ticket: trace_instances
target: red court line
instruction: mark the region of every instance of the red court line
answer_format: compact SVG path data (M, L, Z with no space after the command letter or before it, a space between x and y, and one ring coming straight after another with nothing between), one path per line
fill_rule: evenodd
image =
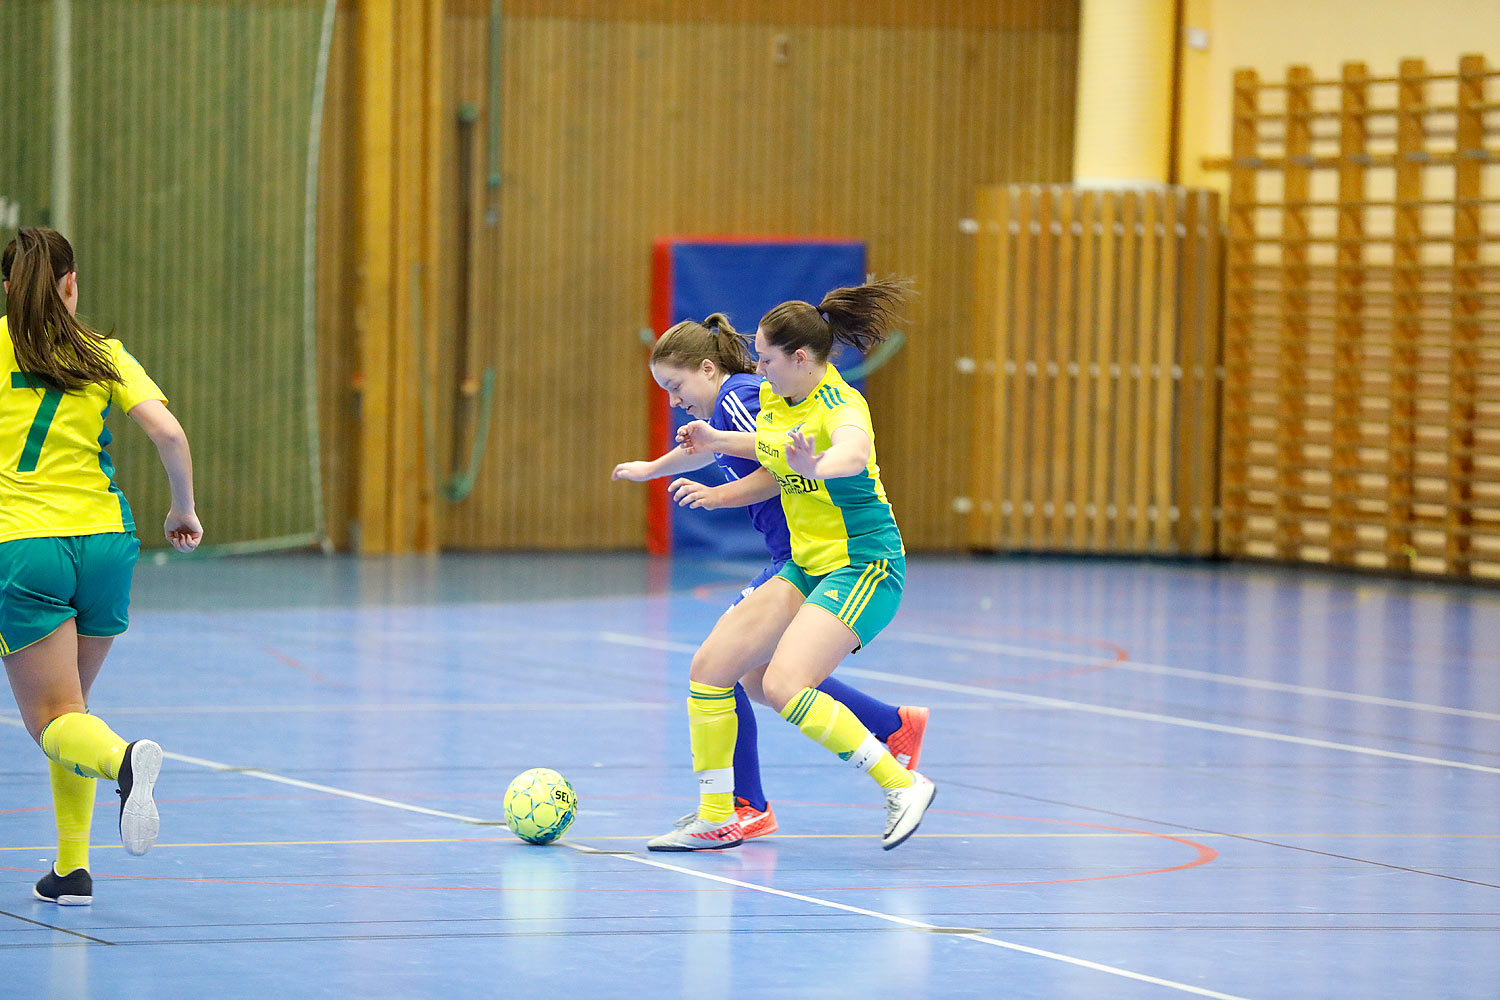
M349 684L326 677L309 667L293 656L284 653L268 645L263 645L260 650L269 656L290 667L303 673L318 682L350 690L354 689Z
M1192 848L1196 854L1194 860L1168 867L1113 874L1062 879L910 886L901 886L898 888L943 889L1002 887L1012 887L1102 881L1162 874L1198 867L1214 861L1218 856L1217 850L1206 845L1177 836L1127 828L1046 818L944 810L928 810L947 814L1007 819L1072 826L1151 837L1156 839L1176 842ZM803 890L807 892L858 891L895 888L891 886L871 887L838 887Z
M950 889L1030 886L1103 881L1163 874L1198 867L1217 859L1218 851L1206 845L1177 836L1127 828L1065 820L992 813L931 809L931 813L1045 823L1150 837L1191 847L1195 853L1193 860L1166 867L1077 878L931 885L839 886L796 889L803 893L822 892ZM95 877L129 880L286 887L363 889L407 891L637 893L673 893L715 891L732 892L751 891L737 887L711 888L694 887L577 888L569 887L547 888L494 886L451 886L300 882L111 874L95 872ZM509 837L476 838L446 840L451 843L513 843ZM788 803L787 804L827 807L873 809L878 807L831 803ZM0 871L43 873L44 869L0 866Z

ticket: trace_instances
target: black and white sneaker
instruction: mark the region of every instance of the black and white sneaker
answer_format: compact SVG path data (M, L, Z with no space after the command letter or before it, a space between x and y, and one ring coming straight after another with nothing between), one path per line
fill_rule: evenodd
M65 875L57 875L53 867L34 885L33 894L36 899L61 905L90 905L92 901L92 877L86 869L77 868Z
M886 850L890 850L901 844L916 830L935 795L935 786L930 780L916 771L912 771L913 784L906 788L887 790L887 820L881 846Z
M143 855L155 844L159 831L159 814L153 799L153 790L161 768L163 753L159 745L152 740L139 740L128 744L117 778L120 805L119 828L122 842L127 852L133 855Z

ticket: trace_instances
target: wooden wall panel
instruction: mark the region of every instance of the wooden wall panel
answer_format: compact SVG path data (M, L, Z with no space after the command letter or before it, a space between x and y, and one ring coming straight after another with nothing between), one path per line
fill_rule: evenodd
M1041 0L952 0L943 4L905 0L822 0L818 4L799 0L505 0L505 14L512 17L565 17L594 20L780 24L811 26L956 27L980 30L1005 29L1077 29L1078 4ZM480 17L490 9L489 0L450 0L454 12Z
M981 183L1065 180L1070 168L1077 4L967 4L946 13L935 3L898 8L926 12L899 24L689 17L689 4L653 4L654 16L593 15L603 6L569 5L568 16L546 16L549 9L505 4L501 91L502 182L496 201L499 220L473 240L475 307L469 331L475 355L498 373L495 412L482 472L471 496L441 512L443 544L457 548L632 548L644 543L646 490L607 479L616 461L646 456L649 397L638 330L648 322L648 255L653 238L674 232L832 235L867 240L874 271L911 275L919 284L904 351L869 381L884 476L909 544L916 549L959 549L967 531L953 501L966 492L972 400L954 362L971 351L973 247L958 227ZM485 4L449 6L454 102L473 101L487 122ZM490 193L480 184L465 192L471 212L482 217ZM1001 12L977 26L966 20L982 9ZM752 330L756 316L733 319Z

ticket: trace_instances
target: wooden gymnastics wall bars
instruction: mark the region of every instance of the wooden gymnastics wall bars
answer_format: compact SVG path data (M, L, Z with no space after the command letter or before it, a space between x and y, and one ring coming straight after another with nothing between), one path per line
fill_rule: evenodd
M1476 55L1462 57L1457 72L1431 73L1421 60L1405 60L1395 77L1373 77L1363 63L1346 64L1338 80L1314 80L1307 67L1291 66L1285 82L1261 82L1251 70L1235 74L1231 157L1206 164L1229 172L1224 358L1221 548L1227 554L1469 577L1500 577L1500 227L1500 123L1495 71Z
M958 505L968 516L970 548L1213 555L1215 532L1222 234L1217 193L1176 187L1101 191L1067 186L1009 185L979 189L976 216L976 340L974 357L960 366L976 377L976 406L969 494Z

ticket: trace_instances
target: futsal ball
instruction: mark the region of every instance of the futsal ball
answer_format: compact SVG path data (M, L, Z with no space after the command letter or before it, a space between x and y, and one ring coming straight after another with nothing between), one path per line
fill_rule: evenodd
M505 794L504 805L507 827L520 838L530 843L544 845L559 839L572 824L577 812L577 796L569 782L555 770L539 767L524 771L511 782Z

